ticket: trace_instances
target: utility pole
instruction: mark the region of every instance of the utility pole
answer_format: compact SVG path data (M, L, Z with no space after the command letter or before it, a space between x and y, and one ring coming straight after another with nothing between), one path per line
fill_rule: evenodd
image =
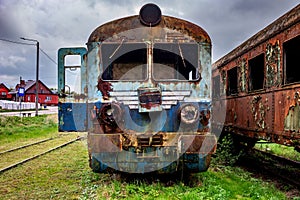
M38 100L39 100L38 96L39 84L38 85L39 79L39 41L34 39L30 39L22 37L19 39L21 39L29 41L36 42L37 49L36 64L36 84L35 97L36 95L35 104L36 116L38 116Z

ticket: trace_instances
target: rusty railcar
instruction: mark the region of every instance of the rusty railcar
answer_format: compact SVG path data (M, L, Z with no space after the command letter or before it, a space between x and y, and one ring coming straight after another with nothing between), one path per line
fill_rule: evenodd
M300 68L299 64L300 52L300 4L253 36L242 44L213 64L213 101L216 112L223 107L226 107L226 117L224 125L224 131L234 133L240 136L248 146L253 146L257 140L261 139L275 143L292 146L299 150L300 140L300 110L299 106L300 102ZM219 121L216 117L215 124Z
M141 8L139 15L122 18L103 24L94 30L89 37L86 48L61 48L58 53L58 87L60 99L59 104L59 131L88 131L88 148L91 169L96 172L106 172L113 170L131 173L164 172L169 173L181 170L193 172L205 171L209 166L211 154L215 152L216 146L216 137L210 130L211 88L211 41L209 36L201 27L181 19L162 15L159 7L154 4L147 4ZM65 72L69 67L65 66L64 59L66 55L81 55L81 61L81 94L77 95L77 99L69 98L65 90Z

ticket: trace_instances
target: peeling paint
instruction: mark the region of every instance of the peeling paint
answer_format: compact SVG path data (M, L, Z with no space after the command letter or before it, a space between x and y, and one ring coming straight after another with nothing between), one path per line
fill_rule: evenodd
M270 87L279 85L280 83L281 85L281 79L280 62L280 58L281 52L279 42L279 40L278 39L274 45L273 45L270 43L269 42L266 46L265 60L266 58L266 87Z
M266 127L266 123L265 119L266 113L266 109L267 107L263 104L261 96L254 96L251 102L251 109L252 115L257 126L258 127L262 129L265 129Z
M97 87L98 89L102 94L103 100L108 100L109 98L109 92L113 91L112 84L110 82L104 81L102 80L100 76L99 75Z
M284 125L284 129L288 131L294 131L299 132L300 130L300 101L299 92L296 92L294 96L294 104L290 106L287 116L285 118Z
M238 64L239 84L239 88L240 92L245 92L247 91L247 87L248 79L247 81L248 73L248 68L246 59L243 59L239 60Z
M154 27L149 27L141 24L138 16L131 16L106 23L95 29L90 36L87 44L88 52L81 79L84 83L81 97L79 94L80 103L87 111L79 113L86 116L85 121L88 134L88 146L91 166L94 171L104 171L109 168L127 172L144 173L146 169L157 169L168 172L177 169L179 161L184 159L184 165L188 170L203 171L207 169L210 159L210 155L216 151L216 136L210 133L211 81L211 41L208 34L200 27L192 23L174 17L162 16L161 22ZM195 120L192 124L188 124L189 130L182 127L184 123L178 116L181 105L190 104L196 105L194 110ZM173 70L165 71L167 77L155 78L155 70L162 75L162 66L167 66ZM155 49L156 43L166 48ZM60 71L59 76L64 78L64 72ZM184 117L188 118L192 112L188 112ZM130 79L124 77L132 72ZM66 116L65 109L60 116ZM168 52L164 56L160 56L162 52ZM65 123L71 116L63 119ZM82 122L79 114L78 120ZM135 59L140 56L141 60ZM136 70L140 66L140 71ZM176 75L180 74L183 78Z
M226 93L226 88L227 82L226 71L225 70L221 70L221 82L222 80L221 89L220 92L221 90L221 95L225 95Z

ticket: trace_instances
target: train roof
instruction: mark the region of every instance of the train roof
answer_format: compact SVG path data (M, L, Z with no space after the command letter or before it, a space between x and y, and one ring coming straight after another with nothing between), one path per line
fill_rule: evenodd
M231 61L242 55L251 49L266 41L272 37L287 29L300 21L300 4L298 4L298 5L288 12L263 29L253 36L240 45L229 53L224 56L217 61L213 64L213 69L219 68L225 65Z
M119 19L106 23L96 28L91 34L88 40L88 43L105 41L107 39L112 37L112 35L139 28L147 27L140 21L140 15L136 15ZM158 27L162 28L166 28L177 31L183 34L191 36L196 42L207 43L211 44L211 40L209 36L206 31L199 26L188 21L168 16L161 16L161 20L159 24L152 28Z

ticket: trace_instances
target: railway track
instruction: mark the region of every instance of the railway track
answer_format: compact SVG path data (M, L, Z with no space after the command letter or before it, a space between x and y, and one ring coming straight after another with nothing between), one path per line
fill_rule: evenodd
M0 152L0 155L10 152L11 152L21 149L35 145L40 144L47 141L54 139L52 138L48 138L46 139L45 139L35 142L21 146L10 149Z
M83 137L78 137L70 139L66 138L64 138L64 140L59 137L55 138L50 138L42 140L29 144L14 148L4 151L0 152L0 160L4 160L1 163L0 169L0 173L2 173L13 168L17 166L25 163L29 161L37 158L55 150L66 146L76 141L83 139ZM31 149L36 148L40 148L38 152L33 154L34 155L26 154L26 152L30 152ZM42 145L45 144L45 143L56 140L54 144L43 145L47 147L43 149ZM16 159L14 157L17 155L25 155L23 154L28 155L28 156ZM56 142L60 144L55 144ZM10 154L12 155L7 155Z
M295 161L263 151L256 149L252 149L247 152L246 156L242 157L241 161L241 165L242 165L251 171L254 171L259 174L266 177L278 180L284 184L288 184L296 189L300 190L300 162Z

